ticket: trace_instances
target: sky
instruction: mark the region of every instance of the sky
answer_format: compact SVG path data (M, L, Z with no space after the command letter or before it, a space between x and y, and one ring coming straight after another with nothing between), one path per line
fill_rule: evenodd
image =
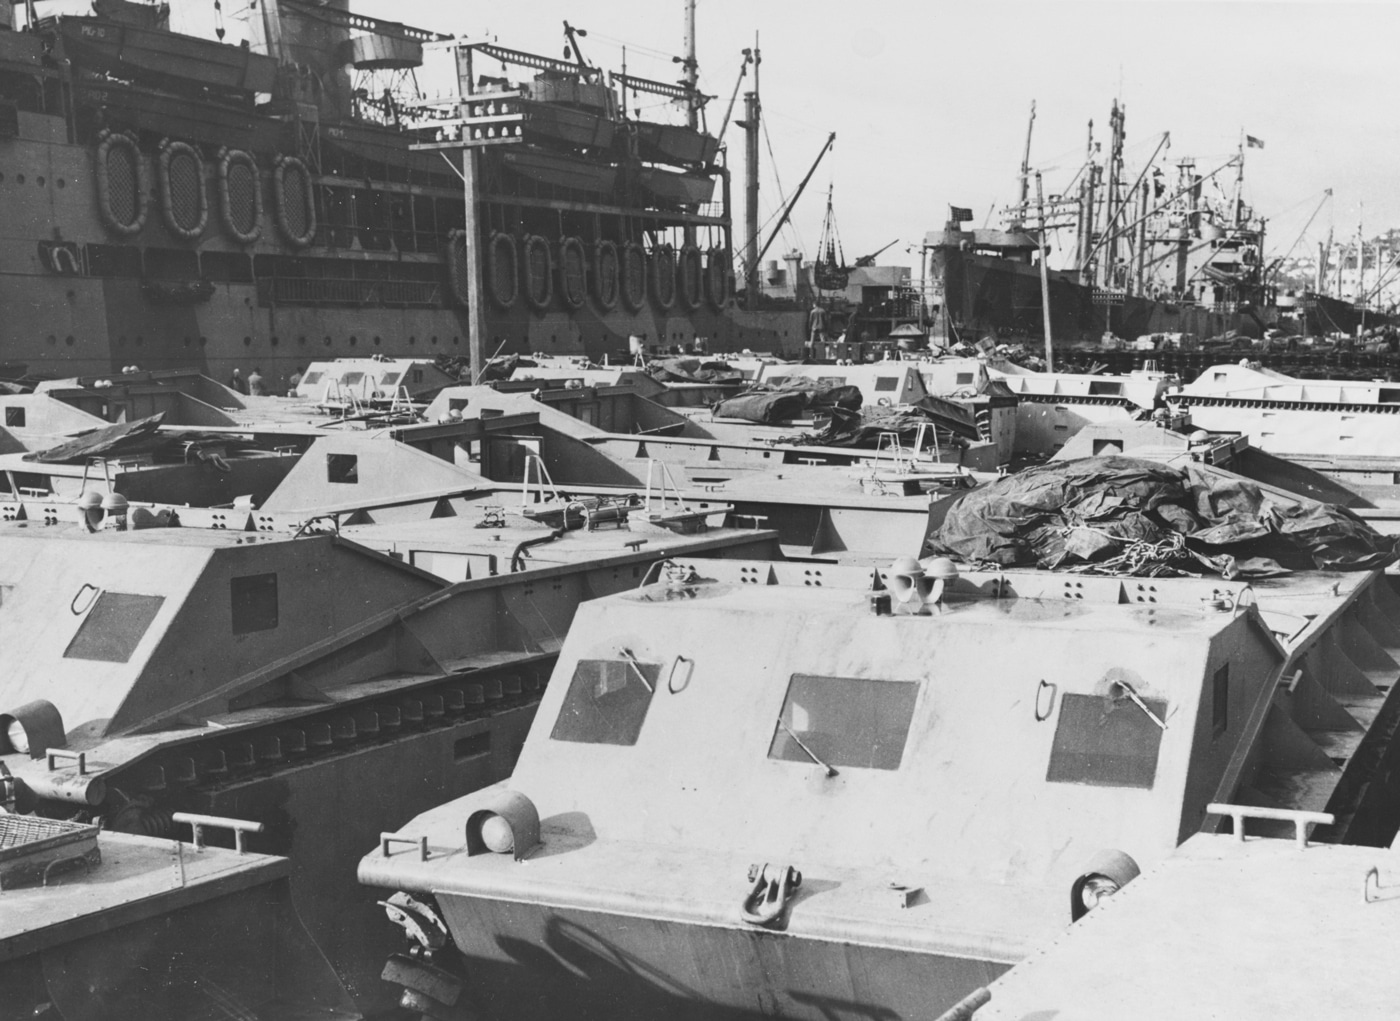
M761 46L761 92L767 135L761 144L764 219L796 188L832 130L838 136L793 213L793 228L774 246L816 255L830 185L842 247L848 261L898 239L880 262L915 264L907 248L943 225L949 204L972 208L976 225L1001 225L997 210L1018 197L1018 176L1031 102L1037 105L1030 164L1042 170L1047 195L1063 189L1083 163L1089 119L1099 140L1106 139L1110 106L1117 98L1126 108L1126 158L1136 170L1169 131L1168 159L1195 156L1199 167L1212 171L1234 154L1243 132L1265 143L1246 151L1245 196L1268 221L1267 257L1299 252L1334 231L1352 238L1360 222L1369 237L1400 222L1400 115L1396 114L1395 44L1400 40L1400 0L1356 4L1157 0L1003 2L999 0L697 0L697 53L710 128L717 129L736 82L743 47ZM628 72L671 82L680 70L670 59L683 52L684 0L523 0L477 3L434 0L350 0L354 11L533 52L562 57L564 19L589 33L582 46L590 63L620 70L625 45ZM175 0L174 28L198 24L214 0ZM736 178L742 176L743 136L732 125L726 137ZM245 0L223 0L232 37ZM666 120L669 111L652 107L643 115ZM1300 244L1293 247L1315 210L1316 218Z

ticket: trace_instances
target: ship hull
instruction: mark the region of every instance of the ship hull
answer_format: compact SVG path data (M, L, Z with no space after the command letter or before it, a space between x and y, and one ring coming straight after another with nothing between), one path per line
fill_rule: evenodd
M1044 337L1042 286L1038 267L1027 262L940 248L930 253L933 280L941 281L950 341L975 342L987 334L996 338L1040 339ZM1186 333L1203 339L1233 332L1253 337L1260 337L1269 323L1261 311L1245 307L1229 312L1220 312L1194 305L1165 302L1138 296L1121 297L1113 305L1096 302L1094 291L1061 271L1049 272L1051 328L1055 343L1099 342L1107 332L1128 341L1149 333Z
M1330 336L1338 334L1354 336L1364 330L1386 326L1394 322L1393 317L1361 309L1349 302L1333 297L1309 291L1299 299L1296 308L1296 320L1299 332L1308 336Z
M279 305L259 283L217 283L211 296L195 306L153 304L137 279L98 279L0 271L0 358L12 376L61 377L112 372L133 363L146 370L196 368L219 380L256 366L273 387L310 361L341 357L468 357L468 332L464 308L377 308L355 304L352 293L333 305L336 295L302 304ZM627 355L629 336L640 336L649 346L688 347L700 340L710 352L791 351L801 347L804 316L799 312L750 312L735 308L664 312L648 307L636 313L599 310L591 302L580 311L514 309L489 313L485 353L580 354L599 360Z
M723 1019L782 1018L822 1021L843 1017L895 1019L932 1018L1010 968L1006 963L845 941L809 938L761 928L711 925L438 893L438 904L465 959L467 980L463 1001L491 1016L509 1016L517 1021L549 1021L566 1015L579 1021L666 1018Z

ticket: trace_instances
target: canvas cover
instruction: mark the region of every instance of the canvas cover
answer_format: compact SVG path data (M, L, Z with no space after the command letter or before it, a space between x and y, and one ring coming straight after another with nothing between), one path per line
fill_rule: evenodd
M655 379L664 383L738 383L743 381L742 373L722 361L704 361L695 357L674 357L648 363L646 371Z
M110 458L154 451L170 442L170 438L159 434L158 430L165 413L159 413L153 416L84 432L56 446L43 451L26 454L23 460L52 464L80 464L92 457Z
M1382 567L1397 560L1396 537L1382 536L1348 510L1320 502L1263 492L1255 483L1200 463L1181 468L1130 457L1110 456L1049 463L997 481L962 497L925 539L924 555L946 555L969 563L1085 570L1097 573L1148 575L1214 572L1230 577L1262 576L1298 569L1356 570Z
M862 403L862 396L858 387L847 385L835 386L805 377L789 377L776 386L755 387L735 397L720 402L712 409L716 418L736 418L767 424L780 423L809 413L841 410L858 411Z
M824 425L813 432L783 438L783 442L794 444L808 444L821 446L874 448L878 446L880 434L896 433L902 441L911 442L916 438L919 426L928 422L931 416L911 406L899 407L875 407L854 411L838 408L831 409Z
M807 408L807 403L802 393L777 391L751 391L719 402L712 410L715 418L734 418L757 423L776 424L801 416Z

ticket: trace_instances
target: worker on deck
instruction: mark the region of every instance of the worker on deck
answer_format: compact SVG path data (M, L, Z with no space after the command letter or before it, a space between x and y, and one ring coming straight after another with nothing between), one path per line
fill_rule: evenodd
M236 392L242 394L249 394L248 386L241 373L240 369L235 367L230 378L229 387Z
M261 396L265 394L264 380L259 367L255 367L247 380L248 386L247 392L251 395L256 396Z
M808 322L808 340L804 346L806 355L810 359L818 355L817 344L825 339L826 319L826 310L819 305L814 304L809 313Z

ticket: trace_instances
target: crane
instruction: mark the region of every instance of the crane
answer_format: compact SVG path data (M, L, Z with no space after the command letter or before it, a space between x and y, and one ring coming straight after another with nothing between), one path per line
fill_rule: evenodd
M856 268L874 266L876 258L886 250L898 243L898 239L894 239L873 253L868 255L862 256L857 258L854 264Z
M787 204L767 240L758 254L754 261L755 265L761 263L763 257L776 239L780 231L786 224L796 204L825 155L832 148L836 136L836 132L831 132L811 167L794 194Z

